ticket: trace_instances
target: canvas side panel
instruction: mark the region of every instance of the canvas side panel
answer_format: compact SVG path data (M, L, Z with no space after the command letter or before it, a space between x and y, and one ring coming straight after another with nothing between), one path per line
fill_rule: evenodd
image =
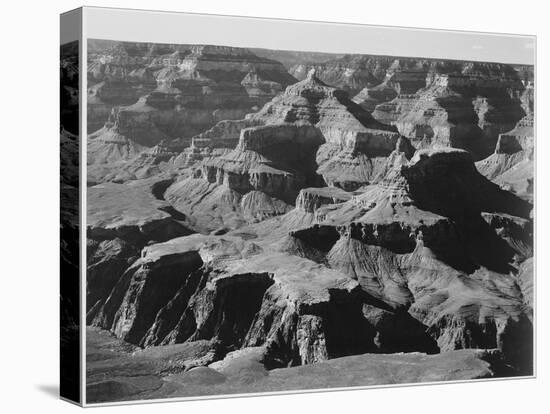
M79 40L62 41L72 37L70 23L62 16L61 21L60 70L60 397L80 404L80 297L79 284L80 274L80 233L79 158Z

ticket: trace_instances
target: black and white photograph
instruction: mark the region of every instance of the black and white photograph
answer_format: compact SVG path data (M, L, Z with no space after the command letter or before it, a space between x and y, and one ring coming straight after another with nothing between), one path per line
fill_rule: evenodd
M465 60L357 54L306 52L196 44L167 44L87 39L87 47L86 374L87 403L431 382L533 375L533 213L534 149L533 104L535 86L533 60L519 64ZM521 38L525 45L534 47L533 38Z
M98 412L257 414L366 412L439 414L542 413L549 383L547 275L550 267L545 250L549 139L547 123L550 24L538 2L397 0L391 2L208 0L197 2L126 0L51 3L23 0L5 5L0 26L4 37L3 78L2 243L2 412L72 413L88 407Z

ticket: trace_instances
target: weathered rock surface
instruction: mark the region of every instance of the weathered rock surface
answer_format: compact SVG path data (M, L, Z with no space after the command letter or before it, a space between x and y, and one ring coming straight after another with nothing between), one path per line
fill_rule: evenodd
M87 369L87 394L90 402L126 401L130 400L269 392L311 389L322 389L389 384L402 384L418 382L434 382L489 378L499 375L498 353L479 350L460 350L438 355L428 355L420 353L402 354L369 354L341 357L315 364L288 368L268 369L264 356L265 348L248 348L228 354L224 360L208 365L194 366L192 362L200 359L207 360L209 355L215 352L213 344L203 341L136 350L128 344L92 328L88 328L87 334L89 351Z
M393 87L389 86L387 82L384 82L380 84L372 87L366 87L353 97L353 101L369 112L373 112L376 108L377 105L387 102L391 101L397 97L397 93Z
M504 358L520 372L529 372L530 335L532 331L528 299L529 283L525 275L521 286L511 274L518 274L517 264L528 256L529 228L510 224L528 220L531 205L488 181L477 172L468 153L459 149L418 152L406 165L399 166L380 183L353 197L341 190L303 190L295 211L314 217L309 226L289 232L289 237L299 241L295 246L316 251L317 255L300 254L274 236L245 240L236 232L229 236L192 235L145 247L140 257L123 274L94 319L94 323L133 343L146 346L216 339L226 351L251 347L265 347L264 360L272 366L311 364L337 357L368 352L422 351L431 353L466 348L499 348ZM238 299L238 291L248 291L247 300ZM280 218L281 223L296 214L293 210ZM494 216L482 218L480 212ZM324 216L317 216L327 206Z
M345 55L345 56L325 62L313 63L299 63L290 68L289 72L296 78L300 80L305 79L310 71L314 69L322 81L347 91L351 94L357 93L366 86L374 86L382 82L385 78L387 69L390 67L394 59L390 57L386 57L362 55Z
M89 166L87 171L88 175L88 185L92 185L98 182L106 181L107 182L122 183L127 181L145 179L155 176L159 177L163 176L170 177L176 174L178 167L176 159L181 153L174 146L163 140L153 147L142 150L132 151L132 157L127 161L120 161L120 152L114 154L115 161L109 163L95 164ZM97 149L102 155L105 151L105 147ZM116 146L113 145L112 150L115 151ZM117 150L122 150L119 146Z
M118 237L123 238L132 237L141 238L147 241L164 241L190 232L178 222L179 217L170 213L170 207L168 203L155 197L154 192L155 185L160 181L153 179L148 180L139 180L125 184L105 183L88 188L88 201L89 205L87 218L88 234L91 239L111 237Z
M259 57L246 49L215 46L172 46L156 47L150 44L146 47L125 43L121 43L92 55L88 76L90 81L88 110L90 139L94 144L89 152L101 154L111 152L112 156L107 161L98 156L91 157L89 164L112 162L115 155L120 160L130 160L147 147L151 147L166 139L178 139L182 149L189 145L192 137L211 127L219 121L231 119L238 119L255 110L295 80L290 76L279 62ZM118 151L109 151L109 144L117 142ZM103 127L94 133L104 123Z
M181 90L181 103L187 103L188 110L193 110L193 105L188 105L196 100L202 100L207 105L218 101L218 114L209 116L222 116L221 112L228 112L229 105L223 105L223 100L232 100L242 106L241 116L250 111L249 107L263 102L254 99L267 95L267 100L294 80L279 62L257 56L246 49L217 46L195 45L177 45L137 44L125 42L117 42L111 46L97 50L92 54L88 69L89 97L92 101L88 111L92 125L96 125L102 116L105 121L105 112L114 106L133 104L141 97L160 87L162 91L173 90ZM238 108L233 105L233 111ZM248 96L253 99L244 99Z
M390 317L390 326L403 325L399 332L408 332L407 340L396 342L428 346L430 342L422 335L428 332L441 351L474 347L488 348L499 347L517 365L520 372L529 372L532 328L529 318L529 270L519 270L518 265L532 255L532 230L529 223L531 205L488 181L477 172L468 153L460 150L419 151L409 163L399 166L382 181L347 200L334 200L313 209L307 207L305 195L301 195L298 207L285 215L235 232L252 237L261 245L273 240L271 247L325 264L357 281L368 298L365 316L375 321ZM520 274L527 292L526 298L512 274ZM378 343L384 344L384 323L376 335ZM294 242L276 243L287 231ZM518 354L524 355L525 360L517 362ZM415 331L419 336L413 341Z
M172 211L171 206L157 195L166 185L164 181L157 179L139 180L126 184L105 183L88 188L87 195L88 199L87 230L88 243L87 250L87 321L91 322L127 268L138 258L140 250L151 241L163 241L192 233L189 229L185 217Z
M377 122L366 112L350 100L345 92L328 86L315 77L313 72L305 80L287 88L284 94L280 95L267 104L257 113L248 115L243 121L223 122L203 135L204 140L223 140L228 131L237 131L236 124L249 126L240 130L239 140L234 150L219 156L204 158L191 178L186 178L174 184L167 192L167 198L176 209L190 215L203 216L198 218L209 231L222 227L234 228L253 218L267 218L288 211L302 188L309 186L319 186L324 182L350 191L368 183L384 171L385 160L393 153L397 146L405 147L398 135L389 128ZM256 203L252 205L244 197L254 191ZM254 209L243 214L243 204ZM403 150L410 157L411 151Z
M515 70L510 66L494 64L470 63L443 64L432 62L426 73L426 82L424 88L406 93L401 92L394 100L378 105L372 115L381 122L395 125L401 134L409 138L415 147L419 148L439 146L448 146L465 149L472 153L476 160L486 157L493 151L499 134L511 129L526 113L522 107L521 96L525 89Z
M514 129L500 135L494 153L488 157L476 163L476 166L481 173L504 188L513 192L519 196L528 200L532 200L534 180L534 137L533 120L532 115L528 115L518 122Z
M155 87L117 109L105 128L89 137L87 319L91 333L88 393L96 401L310 388L532 374L533 363L533 89L528 68L491 64L420 59L347 56L330 60L312 53L313 64L300 59L290 72L302 80L295 84L267 52L259 55L233 48L124 44L120 66L105 61L96 81L144 84L151 74ZM284 52L285 65L291 68L292 52ZM199 120L191 112L201 109L209 113Z
M524 303L527 309L527 314L530 319L532 319L534 299L533 282L534 284L533 258L529 258L522 263L518 275L518 284L522 293Z

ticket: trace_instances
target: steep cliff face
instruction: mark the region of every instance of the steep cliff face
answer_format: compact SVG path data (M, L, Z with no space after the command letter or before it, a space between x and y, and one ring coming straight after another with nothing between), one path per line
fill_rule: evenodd
M323 188L306 188L301 190L296 201L296 209L309 213L316 213L323 206L341 203L349 200L352 196L351 194L337 187L325 187Z
M312 364L340 356L370 352L398 352L403 351L444 352L465 348L499 348L505 360L521 373L529 372L531 325L531 291L526 260L532 253L528 247L532 236L529 224L530 204L499 188L477 173L469 153L459 150L420 151L409 161L404 158L376 184L354 195L337 188L301 190L295 209L285 214L225 235L191 235L144 247L138 260L127 267L109 293L97 292L105 300L100 300L91 322L135 344L149 346L206 340L219 340L218 359L231 350L260 346L265 348L264 361L272 366ZM274 226L287 234L286 239L268 228L271 220ZM119 245L115 242L100 248L117 250ZM245 301L235 292L248 291Z
M153 49L151 45L147 45L125 42L110 44L104 49L98 46L98 50L94 50L95 40L89 40L88 47L93 51L89 54L88 65L88 106L87 111L89 132L93 132L102 127L109 115L113 107L133 104L142 96L154 90L156 86L154 71L148 68L148 63L152 60L149 51Z
M499 134L511 129L526 112L522 109L521 96L525 88L513 68L505 65L473 63L463 63L454 65L432 66L426 74L426 86L416 91L397 96L394 100L378 105L372 115L382 122L395 125L401 134L409 138L415 147L420 148L439 146L448 146L465 149L472 153L476 160L486 157L493 151Z
M244 129L236 149L221 156L205 159L192 177L183 179L169 188L166 197L177 210L190 212L210 230L225 226L232 228L241 225L243 220L255 220L286 212L294 201L299 190L306 182L314 180L313 156L321 141L318 132L307 124L300 127L275 125ZM284 150L295 156L283 161ZM219 221L223 215L223 222Z
M87 223L87 236L88 240L87 253L87 321L93 320L128 267L138 258L140 249L152 241L163 241L192 233L188 227L184 217L180 214L174 214L168 203L158 198L159 189L166 186L164 181L155 178L147 180L137 180L128 184L107 183L89 187L87 191L88 206Z
M466 146L475 157L483 142L468 136L469 142L461 141L453 136L444 110L440 111L442 126L437 140L412 139L412 143L377 122L366 112L349 100L345 93L321 83L313 72L305 80L289 87L284 94L275 98L258 112L241 121L235 121L230 128L225 123L210 131L210 139L220 139L229 130L234 132L246 125L263 125L241 129L239 141L234 151L204 160L192 180L204 178L215 187L202 185L208 195L215 191L219 194L214 200L228 199L238 209L241 195L251 191L260 191L272 198L292 204L301 187L319 184L319 179L314 175L318 173L326 184L352 191L383 178L388 171L388 165L411 158L415 146ZM438 96L449 91L447 76L435 76L430 87L431 93ZM466 75L452 81L453 84L466 83L468 88L481 82L486 87L486 80L471 79L473 69L465 70ZM174 201L177 208L187 211L187 202L176 197ZM264 209L278 214L285 209L273 209L272 202L268 200ZM202 202L194 208L203 210L209 207ZM415 112L411 110L406 119L412 118ZM301 154L296 160L288 154ZM211 198L200 197L207 202L212 202ZM312 144L304 147L302 143L307 141ZM188 184L180 183L179 187L186 188ZM217 186L226 186L223 193ZM431 121L438 118L432 113ZM224 226L217 221L215 226ZM435 98L429 102L437 103Z
M309 364L340 356L371 351L387 351L399 346L399 336L392 338L389 328L392 324L406 323L407 317L363 306L364 299L355 281L306 259L274 253L264 253L235 238L196 235L172 240L166 243L146 247L137 261L123 274L94 319L93 324L109 329L117 336L133 343L147 346L215 339L221 343L220 348L227 350L265 345L267 352L265 359L276 365ZM417 326L416 331L412 328L411 335L419 337L419 348L433 352L436 348L433 341ZM238 295L244 290L248 291L245 299ZM400 339L408 336L404 331Z
M407 138L401 137L396 138L394 135L386 136L377 143L371 139L369 144L376 148L374 152L375 156L370 156L364 153L346 150L340 150L336 146L328 144L323 145L317 153L318 173L322 175L328 185L337 187L349 191L354 191L365 185L378 182L393 166L407 161L414 154L414 149Z
M394 58L388 57L357 55L345 55L345 56L325 62L308 64L300 63L291 67L289 71L296 79L301 80L305 79L310 71L314 69L320 79L328 84L333 85L345 90L351 94L355 94L364 88L374 86L382 82L385 78L387 69L391 66Z
M279 62L257 56L246 49L217 46L195 45L151 45L144 46L122 42L104 50L91 54L88 71L88 80L91 85L88 92L91 103L89 110L91 130L112 107L134 104L139 98L153 92L177 92L179 98L177 103L186 106L189 111L193 109L193 103L201 102L204 107L201 121L196 113L194 119L195 127L199 132L207 128L202 125L230 118L226 116L233 112L233 117L238 118L249 112L254 105L260 105L280 91L287 85L295 81ZM231 101L234 105L223 105Z
M265 360L266 351L264 347L251 347L229 352L223 359L199 366L193 364L197 361L208 361L216 352L216 345L206 340L154 348L138 349L95 328L88 328L90 355L87 386L87 395L90 403L167 398L176 396L195 397L202 395L220 395L285 391L357 386L421 382L452 381L499 377L499 356L497 352L480 350L462 350L434 355L418 353L376 354L372 353L335 358L327 361L288 368L270 365L272 361Z
M110 182L121 183L133 180L140 180L155 176L159 178L166 177L167 180L174 174L178 167L176 159L180 154L179 147L173 145L166 140L162 140L156 145L150 148L142 149L141 148L136 149L127 141L113 137L114 139L108 143L109 147L109 152L105 152L107 143L98 141L88 144L89 156L103 156L108 155L112 156L112 160L103 158L107 162L103 163L96 163L90 164L87 171L88 177L88 186L100 182ZM123 154L130 159L126 160L120 158ZM124 145L131 145L128 149Z
M462 63L432 59L397 57L362 55L346 55L342 57L324 62L307 64L299 63L292 67L289 71L296 79L302 80L306 78L309 71L314 69L322 81L346 91L352 96L356 94L357 103L361 103L361 97L373 99L379 103L389 101L397 95L405 95L414 94L420 89L426 86L426 77L431 70L446 73L456 69ZM371 110L367 101L367 109Z
M219 227L243 225L242 204L247 203L247 209L252 205L242 198L251 191L262 192L255 199L254 210L246 213L247 217L268 217L288 211L302 188L327 184L352 190L368 183L381 173L385 161L402 142L399 137L392 129L377 122L365 111L350 100L345 92L328 86L319 80L312 71L305 80L288 87L284 93L276 97L255 114L250 114L243 121L224 122L201 136L206 140L222 140L237 131L239 126L249 126L240 130L239 140L234 150L220 156L204 158L197 166L192 178L185 178L173 186L167 194L169 201L180 211L199 216L198 220L210 231ZM218 219L220 211L224 211L225 224ZM190 186L197 189L189 192Z
M361 90L358 94L353 97L353 101L361 106L362 108L371 113L376 109L377 105L387 102L391 101L396 98L398 94L394 88L390 86L387 82L382 82L382 83L372 87L366 87Z
M146 378L105 377L100 364L90 367L90 393L147 393L149 382L165 392L203 390L206 382L211 388L278 381L299 364L302 373L315 372L348 361L362 361L362 353L381 364L409 363L424 374L436 369L452 369L445 377L532 374L533 260L532 178L533 174L533 89L527 72L504 65L433 60L349 56L315 64L316 72L301 73L312 66L302 61L290 71L302 80L294 84L276 62L233 48L124 44L120 69L106 60L97 81L109 76L124 84L130 75L123 67L135 67L134 77L154 76L155 88L122 107L116 107L105 127L89 137L87 323L112 333L110 340L136 354L129 360L123 355L112 364L138 364ZM63 161L70 170L74 160ZM231 101L238 96L246 105ZM331 78L339 87L328 86Z
M300 230L291 232L293 238L298 239L302 252L317 252L309 257L357 280L362 291L370 298L368 304L378 309L368 309L366 315L384 320L385 311L399 320L390 324L402 324L410 334L427 332L441 351L473 347L500 348L519 370L529 369L532 326L529 321L530 285L528 271L518 270L520 264L533 253L528 247L532 240L532 231L529 224L530 204L501 189L478 174L468 153L457 150L418 152L408 163L400 165L382 181L346 201L317 207L315 217ZM296 213L290 212L278 219L276 227L284 227L286 221L295 225ZM419 343L429 344L423 336L417 337ZM518 283L509 273L521 275ZM386 335L380 328L378 342ZM262 237L262 226L257 226L258 236ZM243 230L251 234L255 227ZM520 354L527 359L518 361ZM418 323L425 328L418 331Z
M500 134L498 140L494 153L488 157L476 163L477 169L485 176L504 188L513 192L523 198L532 201L534 180L534 141L533 114L524 116L513 129L505 133Z
M178 138L178 144L182 149L189 146L193 137L208 129L220 121L243 118L245 114L253 112L295 80L279 62L256 56L246 49L214 46L167 46L163 48L143 47L123 43L103 52L92 55L88 75L90 83L88 113L89 121L88 130L93 133L89 138L93 143L92 152L100 154L112 152L111 163L116 155L121 162L130 159L147 147L152 147L162 140ZM119 137L116 151L111 151L113 136ZM93 156L92 162L103 164L100 156Z

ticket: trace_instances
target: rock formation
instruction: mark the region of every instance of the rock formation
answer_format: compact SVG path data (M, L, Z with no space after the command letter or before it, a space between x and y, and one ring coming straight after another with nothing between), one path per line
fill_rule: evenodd
M342 57L324 62L312 63L300 63L291 67L289 71L293 76L299 80L305 79L311 70L315 70L319 79L328 84L336 86L353 94L357 93L365 87L375 86L383 81L386 75L387 70L392 64L394 58L389 57L362 55L346 55Z
M512 128L525 113L520 100L520 96L524 88L515 71L509 66L494 64L468 63L438 65L434 63L429 69L426 79L426 86L420 90L398 95L394 100L378 105L372 115L381 122L395 125L401 134L409 138L415 147L420 148L438 146L448 146L465 149L471 152L477 160L485 157L493 151L499 134Z
M91 101L89 106L90 132L94 131L101 114L104 120L112 107L136 103L139 98L153 92L173 94L176 102L157 102L164 107L178 104L187 108L191 113L185 115L195 124L199 131L207 128L202 125L210 125L219 120L237 118L249 112L254 105L260 105L289 84L295 81L279 62L257 56L245 49L215 46L155 45L144 46L123 42L105 50L92 54L88 69L88 80L91 85L88 94ZM195 105L201 103L204 107L203 112L197 112ZM163 101L167 97L157 96L148 100ZM163 127L170 126L165 120Z
M410 161L396 166L381 181L354 197L342 190L302 189L295 209L316 217L309 224L286 233L302 249L294 250L276 234L261 234L269 220L244 229L248 234L259 231L253 239L239 237L241 230L222 236L191 235L144 247L136 259L119 277L112 291L92 314L92 323L110 330L123 339L142 346L150 346L216 338L226 350L265 345L267 352L264 359L275 365L308 364L350 354L420 350L431 353L466 348L499 348L504 358L517 364L519 370L529 369L518 362L519 355L529 351L528 335L532 328L526 309L529 282L522 282L522 289L509 274L518 272L518 264L530 254L521 244L530 241L529 228L511 226L529 218L531 205L499 187L477 173L469 153L459 150L419 151ZM132 222L112 223L100 212L102 227L93 224L88 233L97 237L124 237L125 233L142 237L146 223L131 231ZM155 239L169 238L154 223L161 218L154 215L149 219L151 231L159 232ZM249 292L247 304L233 302L242 288ZM292 211L274 219L284 223L296 214ZM300 254L304 249L317 252L316 256ZM119 250L123 247L118 243L104 248ZM495 231L501 227L510 229L507 233Z
M192 176L176 183L167 191L167 199L178 210L196 216L203 215L200 222L209 230L224 227L234 228L243 222L242 212L249 218L264 218L283 213L290 209L301 189L310 186L318 186L324 182L330 185L352 190L368 183L378 177L384 169L385 161L394 151L401 139L392 129L377 122L365 111L350 100L345 92L328 86L319 80L313 70L306 79L287 88L284 94L279 95L257 112L240 121L224 121L201 136L204 140L219 142L228 142L233 131L237 131L239 126L248 126L240 130L239 140L234 150L220 156L208 157L202 160Z
M256 56L245 49L211 46L168 47L171 53L156 55L151 49L123 43L103 52L95 54L89 67L88 116L89 140L93 145L92 153L107 153L115 140L117 149L111 153L122 161L130 160L147 147L152 147L162 140L178 138L182 148L189 146L192 137L202 132L221 120L238 119L255 110L289 84L295 81L278 62ZM105 164L100 156L92 156L90 164ZM103 127L95 131L104 122Z
M528 83L520 99L522 108L526 114L516 125L513 129L499 135L494 153L488 157L476 163L478 170L488 178L505 188L528 200L532 200L534 180L534 89L532 84Z
M155 87L122 106L114 105L105 127L88 137L87 250L88 395L95 401L277 390L305 388L497 377L533 374L533 176L534 138L533 87L528 68L497 64L392 57L350 56L328 58L315 54L293 58L293 52L280 52L297 83L272 60L278 53L208 46L118 45L119 67L99 52L104 65L88 76L120 78L123 84L129 76L154 77ZM73 161L62 162L69 170Z
M500 371L499 355L493 352L469 349L434 355L425 355L420 353L402 354L366 354L336 358L319 363L287 368L273 368L263 360L264 347L251 347L229 353L222 361L210 362L216 353L216 344L205 340L161 347L162 353L156 348L139 349L94 328L87 328L89 358L103 363L96 363L88 372L87 396L91 403L180 397L189 397L315 389L327 388L327 384L333 387L365 386L370 385L467 380L499 377ZM195 366L196 361L204 361L207 365Z

